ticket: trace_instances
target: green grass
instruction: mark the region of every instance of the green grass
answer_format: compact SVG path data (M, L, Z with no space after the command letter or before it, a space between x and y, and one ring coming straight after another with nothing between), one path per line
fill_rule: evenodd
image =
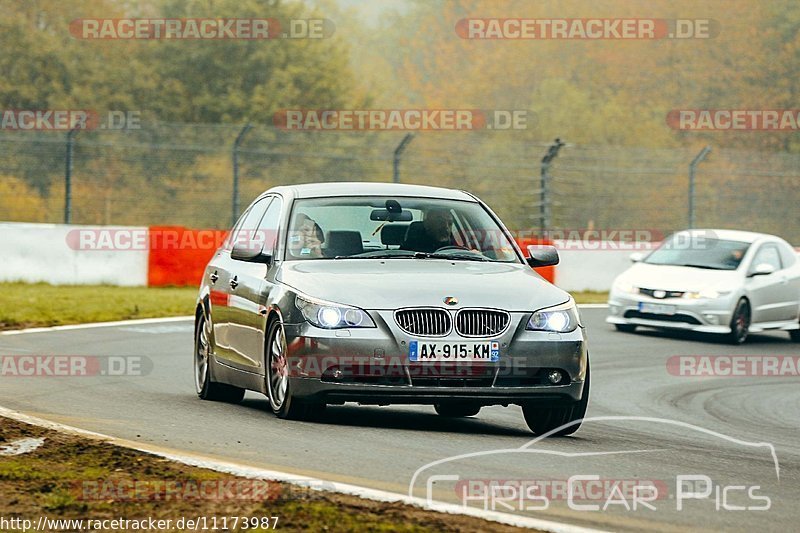
M573 292L571 293L575 300L579 304L585 304L602 303L604 304L608 302L608 292L586 291L582 291L580 292Z
M122 320L129 319L192 315L197 293L197 287L165 288L99 286L54 286L46 284L0 283L0 330ZM604 292L585 292L572 293L577 303L606 303L608 294Z
M192 315L198 290L194 287L176 288L121 287L109 286L54 286L46 284L0 283L0 329L11 329L122 320L129 319Z

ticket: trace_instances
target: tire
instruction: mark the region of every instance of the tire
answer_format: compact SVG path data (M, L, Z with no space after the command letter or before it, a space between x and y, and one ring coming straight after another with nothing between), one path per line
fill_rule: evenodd
M741 345L746 341L749 331L750 321L751 323L750 305L746 299L743 298L738 301L733 313L730 325L731 332L725 335L725 338L728 343L735 345Z
M212 352L209 331L205 317L202 313L196 323L195 332L194 355L194 372L196 392L201 399L211 401L218 401L230 403L238 403L243 400L245 393L244 389L212 381L210 369Z
M577 422L557 432L550 435L550 437L559 437L571 435L579 429L585 416L589 401L590 383L590 370L587 362L587 367L581 400L564 405L546 407L532 403L523 406L523 416L530 430L535 434L542 435L571 422Z
M800 342L800 329L796 329L798 330L790 330L789 332L791 340L795 342Z
M325 404L304 402L296 398L293 393L289 373L288 363L286 359L287 347L283 327L279 320L273 320L268 328L267 343L265 352L266 364L266 382L267 396L273 413L280 418L291 420L309 420L321 415L325 409Z
M434 407L435 411L441 416L448 417L468 417L477 415L480 411L482 406L466 403L444 403L442 404L435 404Z
M628 333L632 333L636 331L637 326L636 325L626 324L616 324L614 325L617 331Z

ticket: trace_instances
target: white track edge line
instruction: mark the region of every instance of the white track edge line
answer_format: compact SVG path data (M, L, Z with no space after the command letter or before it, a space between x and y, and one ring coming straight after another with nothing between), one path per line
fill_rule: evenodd
M596 533L602 531L553 521L461 506L455 504L437 501L429 502L424 498L337 482L324 482L314 478L228 462L195 457L188 455L151 450L130 445L114 437L90 431L29 415L0 406L0 416L51 430L104 440L118 446L165 458L185 465L199 467L252 479L261 479L282 482L310 489L339 493L375 501L391 503L402 503L426 510L449 514L464 515L523 528L536 529L553 533Z
M134 325L142 325L158 323L180 322L184 321L193 320L195 316L179 316L177 317L168 317L140 319L91 323L45 327L31 328L15 330L0 331L0 336L40 333L48 332L74 330Z

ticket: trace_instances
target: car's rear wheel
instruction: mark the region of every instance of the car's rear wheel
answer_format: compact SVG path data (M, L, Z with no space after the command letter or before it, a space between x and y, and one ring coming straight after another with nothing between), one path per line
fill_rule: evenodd
M294 396L291 383L287 344L283 327L279 320L273 320L269 326L267 338L267 361L266 368L267 394L272 411L279 417L284 419L299 420L310 419L322 413L326 406L323 404L304 402Z
M568 436L576 432L580 427L588 406L590 386L590 371L587 361L587 368L584 382L581 400L563 405L545 407L532 402L522 406L525 421L532 432L538 435L542 435L568 424L568 426L550 435L552 437Z
M731 332L726 335L727 342L736 345L740 345L744 343L748 337L751 320L750 306L747 300L743 298L738 301L733 313L730 325Z
M244 398L245 390L237 387L212 381L210 369L212 349L210 339L208 323L202 313L196 322L194 369L196 391L199 397L204 400L238 403Z
M434 409L439 415L447 417L467 417L476 415L481 411L481 406L467 403L441 403L434 405Z
M635 332L635 331L637 327L636 325L626 324L615 324L615 326L616 330L622 332L631 333Z

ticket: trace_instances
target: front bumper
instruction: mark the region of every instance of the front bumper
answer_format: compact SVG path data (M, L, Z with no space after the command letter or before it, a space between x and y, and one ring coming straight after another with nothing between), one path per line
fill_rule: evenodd
M714 299L698 299L676 298L656 299L643 294L624 293L613 289L609 297L609 313L606 323L625 325L637 325L668 329L686 330L705 333L726 334L731 332L730 324L736 299L731 293ZM640 303L670 306L674 308L674 313L668 314L645 312L640 311Z
M484 405L539 402L571 402L581 400L587 363L587 344L583 327L564 334L528 331L524 327L531 313L512 313L511 326L499 336L483 339L463 338L454 333L444 337L422 338L408 335L395 324L391 311L370 311L377 327L336 330L325 330L306 323L284 325L289 353L289 371L293 394L305 400L330 403L355 402L377 404L403 403L408 404L432 404L447 401L464 401ZM498 341L500 348L500 360L496 363L416 363L408 360L409 344L412 340L430 340L454 342ZM552 370L559 370L564 378L554 386L545 375Z

